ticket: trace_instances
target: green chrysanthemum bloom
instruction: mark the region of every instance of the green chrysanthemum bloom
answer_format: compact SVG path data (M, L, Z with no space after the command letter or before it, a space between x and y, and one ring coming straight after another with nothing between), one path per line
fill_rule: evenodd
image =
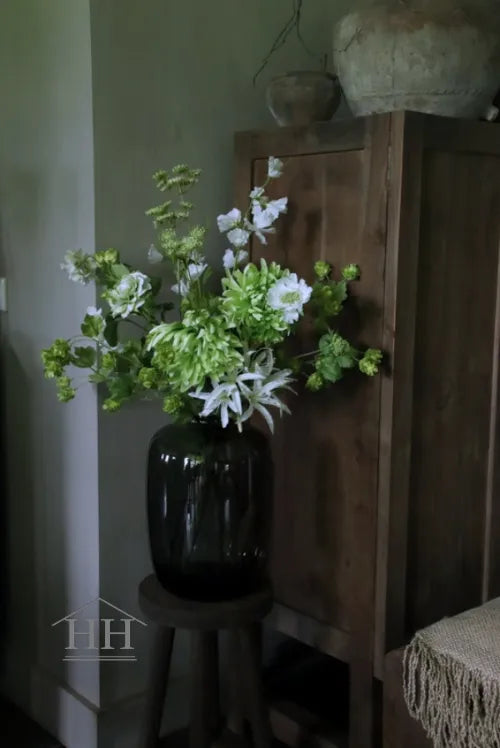
M236 327L241 337L252 342L264 345L272 345L281 342L289 332L290 326L285 320L281 309L273 309L268 302L269 290L282 278L290 274L288 270L283 270L277 263L268 264L262 259L260 269L253 263L248 264L243 271L235 269L229 277L223 279L223 308L229 327Z
M314 265L314 271L316 275L319 280L325 280L330 274L331 270L331 266L328 262L324 261L317 261Z
M307 389L311 391L316 392L320 390L325 386L325 382L323 378L319 372L314 372L316 373L311 374L307 380L306 385Z
M368 376L374 376L378 373L380 364L382 360L383 356L382 352L380 350L372 349L368 349L365 353L363 357L359 362L359 370L364 374Z
M342 276L345 281L354 281L359 279L360 275L360 267L356 264L350 264L343 268L342 272Z
M183 392L202 386L207 377L217 379L241 366L243 361L241 350L241 342L227 327L224 317L204 310L188 310L181 322L159 325L151 330L147 339L147 350L154 351L152 366L158 370L161 377L166 379L174 389Z

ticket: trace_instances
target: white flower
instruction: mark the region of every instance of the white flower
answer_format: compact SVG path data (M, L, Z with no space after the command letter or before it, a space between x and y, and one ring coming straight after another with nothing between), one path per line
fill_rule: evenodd
M217 221L218 228L221 233L225 233L229 231L236 226L241 222L242 215L240 210L234 207L229 213L218 216Z
M274 178L278 178L282 175L283 169L283 162L279 159L271 156L268 160L268 177L272 179Z
M198 263L190 263L188 266L188 275L191 280L196 280L201 276L208 266L206 262L200 262Z
M179 280L179 282L170 288L173 292L182 296L186 296L189 292L192 281L198 279L203 273L208 266L207 263L201 262L197 263L190 263L187 268L187 277Z
M250 193L250 198L252 201L258 201L264 196L265 192L265 191L264 187L254 187Z
M103 314L101 309L98 309L94 306L89 306L86 311L86 315L87 315L91 317L99 317L103 320Z
M236 255L232 249L227 249L224 254L223 259L223 267L226 269L231 269L238 265L243 264L248 258L248 252L244 250L238 250Z
M137 271L122 277L119 283L113 288L105 292L104 296L108 301L113 317L120 316L124 318L137 311L144 305L146 295L151 289L151 285L149 277Z
M277 370L272 374L270 373L266 376L261 376L252 382L251 387L244 384L240 385L241 392L248 401L248 407L242 414L238 421L239 426L253 415L255 410L263 416L271 432L274 432L274 426L273 417L267 408L274 407L278 409L281 415L284 412L289 414L290 410L279 398L275 392L278 389L290 389L289 385L293 380L291 376L291 370ZM268 349L264 354L266 359L264 365L267 371L269 364L273 365L274 361L272 351Z
M95 279L95 272L96 266L94 258L90 255L86 254L81 250L75 251L68 251L65 255L60 267L66 272L71 280L85 285Z
M188 294L189 290L188 283L184 280L180 280L179 282L171 286L171 291L174 293L184 297Z
M302 313L303 305L308 302L311 296L312 290L303 279L298 280L297 275L294 273L280 279L269 289L267 301L271 308L282 311L285 322L290 324L298 320Z
M154 244L151 244L148 251L148 261L152 264L156 264L161 263L164 259L163 255L158 251Z
M279 215L287 212L288 204L288 197L284 197L279 199L268 202L265 207L265 211L275 220L279 217Z
M238 247L243 247L248 243L250 235L250 231L242 228L236 227L231 230L227 233L227 237L229 241L233 246Z

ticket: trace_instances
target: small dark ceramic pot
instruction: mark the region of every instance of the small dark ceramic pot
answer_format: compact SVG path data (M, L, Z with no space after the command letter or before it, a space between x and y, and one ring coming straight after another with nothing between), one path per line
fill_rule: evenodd
M341 89L338 79L334 76L323 72L307 71L296 71L273 79L268 86L266 96L268 106L277 123L281 126L299 125L303 126L318 122L330 120L338 109L341 98Z
M151 441L148 460L147 505L151 553L156 574L164 587L178 596L190 599L210 601L228 600L251 593L268 581L268 553L272 506L272 489L273 467L268 441L263 434L250 426L240 434L234 424L224 428L214 423L203 422L184 425L169 425L157 432Z

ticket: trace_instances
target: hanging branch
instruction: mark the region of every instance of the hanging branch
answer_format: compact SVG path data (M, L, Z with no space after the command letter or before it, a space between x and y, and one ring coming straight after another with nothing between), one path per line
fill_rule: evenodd
M292 15L282 28L253 78L253 85L255 86L257 79L264 69L275 52L284 45L292 32L295 29L298 40L309 56L315 57L314 53L311 51L305 42L301 30L301 23L303 7L303 0L293 0L293 8ZM322 68L326 69L327 54L322 57Z

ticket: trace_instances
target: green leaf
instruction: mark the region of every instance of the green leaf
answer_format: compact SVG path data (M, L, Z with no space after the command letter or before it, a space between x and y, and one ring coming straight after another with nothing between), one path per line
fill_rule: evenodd
M84 320L81 326L81 331L84 336L94 339L98 338L104 329L104 324L103 319L99 316L86 314Z
M75 347L74 351L74 355L72 363L76 366L80 368L91 368L94 364L96 360L96 350L92 347L89 346L85 347Z
M118 342L118 321L113 318L111 314L107 314L105 318L105 324L104 337L107 343L112 347L116 346Z
M111 272L114 278L118 281L124 276L129 274L129 269L126 265L119 263L121 264L116 264L111 266Z
M133 394L135 387L135 382L132 376L124 374L108 382L108 388L111 398L117 400L121 400L128 399Z

